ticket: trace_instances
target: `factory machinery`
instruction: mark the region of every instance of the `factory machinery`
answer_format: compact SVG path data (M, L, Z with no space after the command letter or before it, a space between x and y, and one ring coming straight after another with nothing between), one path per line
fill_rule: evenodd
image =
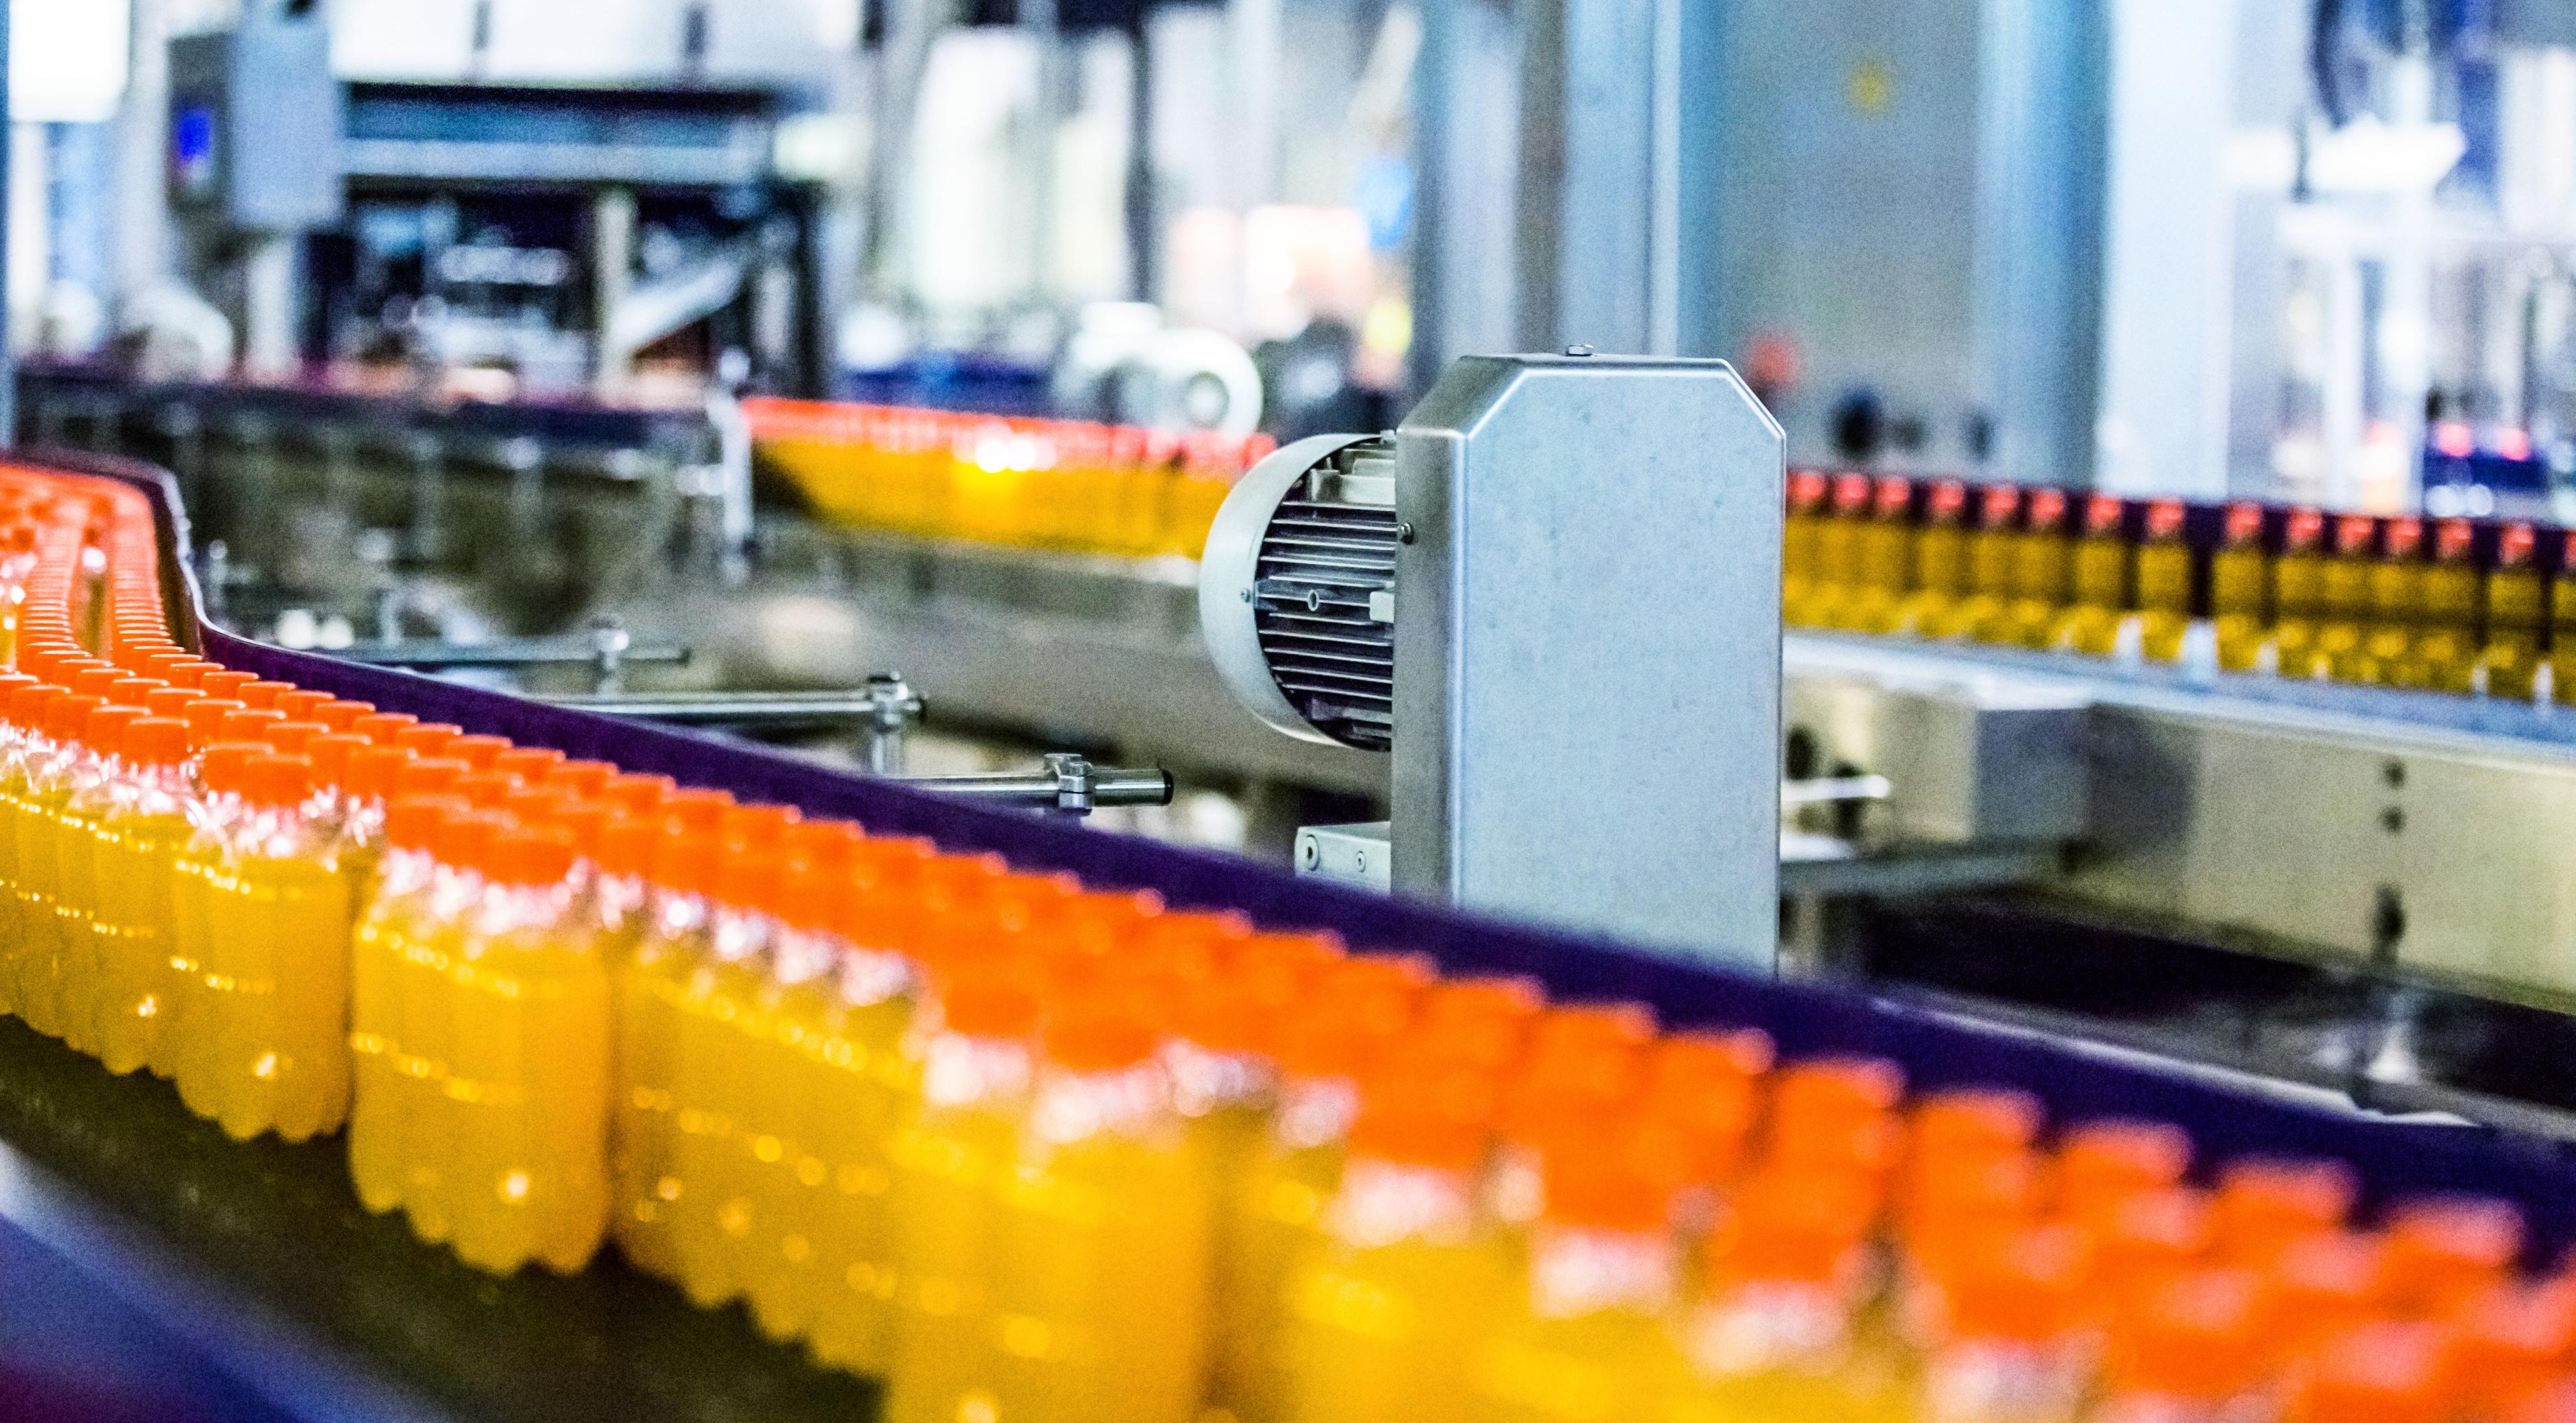
M1515 1000L1542 988L1574 1030L1684 1034L1656 1052L1713 1054L1698 1104L1748 1085L1779 1113L1906 1110L1918 1144L1993 1131L2091 1168L2097 1118L2141 1122L2098 1136L2122 1180L2208 1171L2240 1225L2275 1219L2248 1202L2328 1197L2327 1224L2357 1208L2409 1263L2404 1310L2443 1313L2528 1260L2551 1262L2576 1229L2576 1175L2539 1139L2511 1130L2378 1116L2244 1078L2224 1080L1712 961L1763 958L1774 904L1780 433L1722 364L1564 357L1464 361L1392 436L1301 442L1246 475L1218 520L1202 591L1219 655L1261 659L1228 669L1280 726L1383 748L1392 774L1396 897L996 811L704 737L241 639L204 620L175 484L136 464L56 455L6 471L32 532L18 665L40 677L9 684L50 738L117 737L136 765L193 742L192 707L228 692L277 707L223 716L203 775L253 815L320 759L358 768L453 752L488 769L440 774L523 818L457 849L508 882L563 842L528 817L608 826L530 778L684 796L722 788L744 803L743 835L801 809L815 848L845 819L890 851L923 837L961 871L1015 870L1126 928L1148 959L1245 915L1284 953L1318 930L1357 948L1423 953L1442 975L1531 975L1454 992ZM267 1403L298 1417L863 1417L879 1402L865 1367L779 1320L750 1272L754 1314L693 1308L655 1273L702 1293L690 1235L675 1263L626 1244L593 1262L548 1234L550 1270L510 1270L479 1228L433 1231L417 1202L391 1215L314 1082L327 1048L302 1047L280 1088L259 1072L208 1091L226 1056L177 1052L178 1093L138 1065L115 1017L61 1019L83 992L117 1001L113 954L94 984L65 956L55 996L31 1000L0 1031L0 1226L33 1243L40 1269L72 1271ZM1838 654L1858 708L1940 707L1968 684L2008 718L2032 707L2041 664L1962 664L1824 641L1792 648L1788 717ZM2311 1390L2385 1393L2401 1328L2321 1355ZM1389 695L1373 703L1318 671L1319 626L1369 647ZM581 1158L573 1075L530 1083L548 1105L544 1173ZM1574 439L1632 475L1635 493L1567 499L1559 458ZM242 1031L298 1031L329 977L315 958L292 998ZM177 1027L183 1043L226 1022L230 977L210 976ZM947 1032L969 1032L969 964L934 956L929 981L954 1000ZM2553 1374L2513 1328L2474 1325L2536 1387ZM1695 592L1666 589L1662 569L1683 557L1720 571ZM1586 928L1581 936L1455 912L1432 899ZM1923 780L1889 764L1883 808L1902 810ZM1695 484L1701 519L1647 518ZM2141 681L2125 715L2150 724L2163 688ZM400 1084L358 1063L359 1108ZM720 906L753 891L727 869L703 889ZM1921 747L1939 730L1926 710L1890 733ZM1550 1184L1542 1223L1593 1198ZM1355 1135L1354 1159L1427 1139ZM788 1133L796 1151L842 1149L808 1123ZM2349 1166L2248 1164L2263 1155L2336 1158ZM1143 1271L1111 1289L1164 1288L1170 1271ZM1807 1170L1782 1136L1767 1170ZM1919 1213L1890 1238L1932 1248ZM376 1052L361 1001L351 1052ZM745 1124L744 1163L775 1157ZM243 734L310 754L259 755ZM15 897L44 892L21 863ZM1829 794L1802 776L1791 803ZM666 834L692 834L675 799ZM1590 1141L1623 1139L1592 1115ZM1250 628L1212 616L1229 599ZM1405 1350L1409 1370L1447 1355Z

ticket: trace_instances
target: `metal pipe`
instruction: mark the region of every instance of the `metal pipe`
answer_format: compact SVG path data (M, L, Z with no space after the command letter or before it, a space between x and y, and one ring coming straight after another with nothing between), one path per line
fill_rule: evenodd
M1047 757L1048 767L1039 771L900 778L898 784L985 803L1053 810L1078 815L1099 807L1170 804L1175 786L1168 772L1158 769L1104 769L1092 767L1084 758L1060 754Z
M632 719L687 725L774 725L857 721L876 714L877 701L867 692L826 692L822 693L689 693L574 696L548 699L551 705Z
M1781 786L1781 802L1784 808L1809 805L1888 800L1894 791L1888 777L1872 774L1850 776L1784 781Z
M369 665L425 669L495 668L558 665L599 665L603 653L597 640L587 637L578 639L526 639L470 645L414 641L387 643L363 643L330 651L333 657ZM691 659L691 650L683 645L644 644L624 647L615 654L618 664L686 665Z

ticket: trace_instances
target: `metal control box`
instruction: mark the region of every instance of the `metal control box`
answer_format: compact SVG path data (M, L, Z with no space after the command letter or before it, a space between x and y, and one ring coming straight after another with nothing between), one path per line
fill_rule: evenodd
M234 29L179 37L170 43L169 179L174 208L248 232L289 232L329 225L342 215L344 192L338 146L343 126L343 97L331 70L328 28L318 5L292 15L269 6L250 6Z

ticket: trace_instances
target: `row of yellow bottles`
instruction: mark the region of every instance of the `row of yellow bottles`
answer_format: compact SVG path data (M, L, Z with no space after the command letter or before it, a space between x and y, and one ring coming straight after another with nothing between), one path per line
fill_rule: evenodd
M2133 506L2111 495L2087 495L2078 507L2062 491L1935 481L1918 489L1904 479L1797 472L1791 476L1784 548L1783 616L1793 626L1989 643L2163 662L2182 660L2194 634L2196 602L2205 596L2210 643L2220 669L2525 700L2558 684L2576 686L2576 635L2553 637L2561 606L2576 633L2576 591L2562 599L2533 562L2535 539L2528 525L2504 525L2481 568L2475 528L2465 520L2384 519L2295 508L2273 521L2259 505L2228 505L2204 572L2186 536L2186 506L2172 499Z
M766 399L745 403L759 452L793 481L824 515L844 523L926 537L1133 556L1198 554L1217 507L1235 479L1273 447L1267 437L1177 436L1064 421Z

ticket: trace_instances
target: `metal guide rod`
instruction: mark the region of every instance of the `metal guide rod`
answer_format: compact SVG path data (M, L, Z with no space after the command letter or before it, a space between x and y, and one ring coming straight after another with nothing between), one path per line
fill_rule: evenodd
M978 801L1051 809L1079 815L1095 808L1170 804L1175 790L1171 774L1159 769L1111 769L1097 767L1081 756L1059 753L1046 756L1044 767L1038 771L899 778L902 785Z

